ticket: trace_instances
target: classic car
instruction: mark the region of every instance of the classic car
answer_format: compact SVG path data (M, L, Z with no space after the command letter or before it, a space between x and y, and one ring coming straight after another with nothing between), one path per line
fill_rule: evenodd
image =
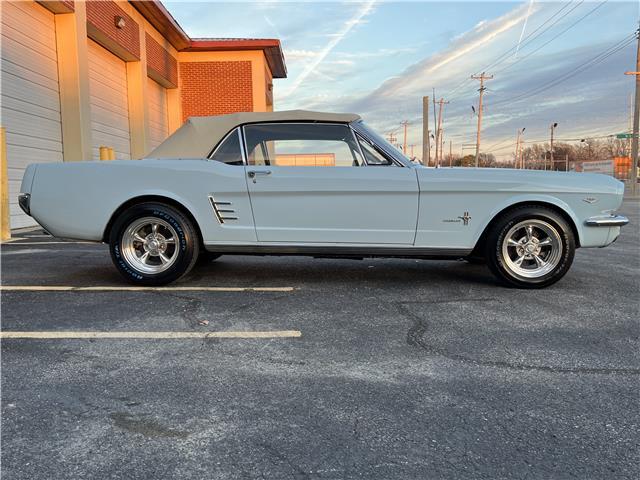
M25 172L18 203L52 236L108 243L114 265L127 280L142 285L164 285L186 275L199 260L211 260L223 254L300 255L337 258L392 257L481 261L506 285L535 289L556 283L569 270L577 247L603 247L615 241L627 219L615 213L622 201L624 184L610 177L596 174L503 169L431 168L415 165L363 122L358 115L297 111L285 111L190 118L143 160L95 161L29 165Z

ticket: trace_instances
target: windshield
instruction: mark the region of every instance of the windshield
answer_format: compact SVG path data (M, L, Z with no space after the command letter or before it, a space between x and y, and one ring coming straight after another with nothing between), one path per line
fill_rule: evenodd
M412 165L411 161L406 157L396 148L374 130L362 121L359 121L352 124L355 130L363 135L368 140L372 142L395 160L403 165L408 166Z

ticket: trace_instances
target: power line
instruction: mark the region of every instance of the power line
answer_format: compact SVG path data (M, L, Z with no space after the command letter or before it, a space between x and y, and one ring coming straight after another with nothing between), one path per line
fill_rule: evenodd
M540 25L526 36L520 44L520 48L523 48L538 38L542 35L582 4L585 0L582 0L567 12L543 30L537 35L535 35L538 31L572 3L572 1L568 2L558 10ZM506 51L495 59L492 63L482 70L486 71L499 64L507 58L518 48L517 44ZM464 86L469 83L469 79L467 78L452 90L449 95L451 95Z
M491 105L493 106L505 103L510 103L516 100L521 100L537 94L549 89L567 80L589 68L600 63L612 55L613 55L635 41L635 33L618 42L584 63L579 67L569 71L529 91L504 99L495 101Z
M584 139L600 139L616 137L617 133L612 134L600 135L595 136L593 135L586 135L581 137L573 138L555 138L553 142L575 142L580 141ZM517 143L509 143L511 144L498 148L491 148L486 150L490 153L507 149L507 148L512 149ZM529 144L541 144L548 143L548 139L538 139L536 140L531 140L525 141L521 140L520 143ZM508 138L507 142L511 142L512 140ZM501 141L498 145L506 141ZM629 133L627 132L617 132L620 133Z
M512 67L512 66L529 57L571 29L586 18L592 14L601 7L609 1L605 0L594 8L563 30L547 41L535 49L524 56L519 58L513 62L497 72L495 73L500 73Z

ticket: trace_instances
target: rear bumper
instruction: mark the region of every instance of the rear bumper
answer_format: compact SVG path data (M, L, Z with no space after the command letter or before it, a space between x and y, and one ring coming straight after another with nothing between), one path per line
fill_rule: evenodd
M22 193L18 195L18 202L20 207L24 212L26 214L30 216L30 196L32 196L28 193Z
M591 217L585 220L585 225L589 226L602 227L620 227L628 224L629 222L628 218L624 216L620 215L603 215L601 216L597 216Z

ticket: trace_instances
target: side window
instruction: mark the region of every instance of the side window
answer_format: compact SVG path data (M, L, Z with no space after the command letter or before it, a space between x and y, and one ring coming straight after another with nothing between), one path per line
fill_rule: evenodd
M239 138L239 129L235 128L218 146L210 157L210 159L230 165L243 165L242 153Z
M379 152L370 144L360 136L358 134L358 140L362 149L363 154L365 158L367 165L372 166L386 166L393 165L393 163Z
M282 123L278 124L264 124L248 125L244 127L245 136L247 147L249 165L296 166L335 167L346 167L361 166L363 162L359 151L350 128L345 125L310 123Z

